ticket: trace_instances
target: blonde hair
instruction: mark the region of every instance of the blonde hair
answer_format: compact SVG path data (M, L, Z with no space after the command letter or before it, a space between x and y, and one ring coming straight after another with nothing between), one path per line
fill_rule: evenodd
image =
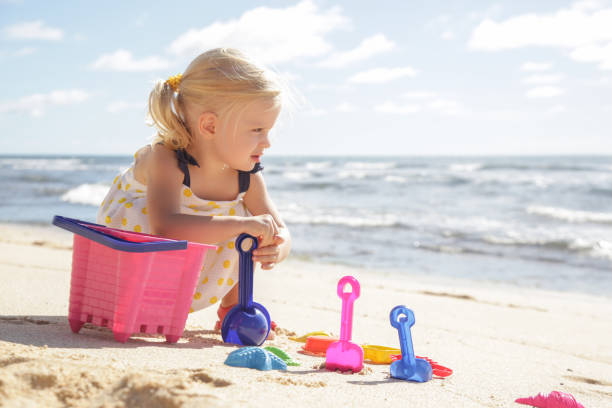
M149 124L157 128L157 134L154 140L174 149L186 148L192 143L192 136L186 122L186 106L197 106L215 113L220 116L232 110L236 105L242 105L260 98L271 98L275 104L281 104L280 97L283 86L279 77L274 73L258 65L237 49L217 48L205 52L194 59L177 82L176 75L172 81L158 80L149 95L148 110Z

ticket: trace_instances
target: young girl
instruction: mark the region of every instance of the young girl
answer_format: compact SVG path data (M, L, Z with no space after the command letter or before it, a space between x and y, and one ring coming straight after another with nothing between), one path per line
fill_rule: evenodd
M267 192L260 163L264 151L270 147L269 134L280 112L281 86L274 75L258 66L236 49L213 49L195 58L183 73L156 84L149 97L149 115L158 132L153 144L139 149L131 167L116 177L98 212L97 222L112 227L164 236L169 238L216 244L219 248L216 253L207 252L193 300L191 312L220 302L215 329L219 330L224 316L238 301L238 255L233 242L239 234L245 232L259 238L259 248L253 252L253 260L261 264L262 269L270 269L287 257L291 243L289 232Z

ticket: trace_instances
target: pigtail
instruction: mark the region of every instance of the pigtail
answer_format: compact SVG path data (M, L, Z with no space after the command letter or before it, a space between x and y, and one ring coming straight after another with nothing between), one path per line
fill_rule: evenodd
M150 93L148 103L148 116L150 124L155 126L159 132L155 138L154 143L160 142L166 144L170 144L169 148L176 149L186 148L191 142L192 137L186 126L183 119L181 97L180 92L180 77L178 76L165 81L159 79Z

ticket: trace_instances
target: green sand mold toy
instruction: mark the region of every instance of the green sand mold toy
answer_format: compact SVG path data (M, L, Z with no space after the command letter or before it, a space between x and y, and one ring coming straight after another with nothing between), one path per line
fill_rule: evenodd
M272 346L267 346L263 348L274 354L282 360L289 366L300 366L301 364L293 360L291 356L289 355L284 351L276 347Z

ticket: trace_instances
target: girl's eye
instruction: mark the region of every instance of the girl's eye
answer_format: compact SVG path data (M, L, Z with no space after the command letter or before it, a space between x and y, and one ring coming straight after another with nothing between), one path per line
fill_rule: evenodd
M257 128L253 129L253 132L260 133L263 131L263 128Z

